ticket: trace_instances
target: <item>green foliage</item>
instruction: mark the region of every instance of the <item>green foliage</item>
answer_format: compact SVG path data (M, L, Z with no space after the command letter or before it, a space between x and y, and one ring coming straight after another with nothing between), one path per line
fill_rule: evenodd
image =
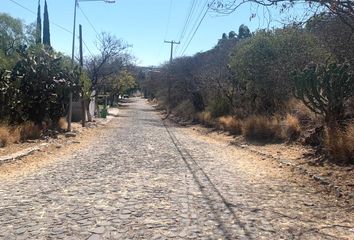
M20 46L25 44L25 35L23 31L24 26L21 20L13 18L9 15L4 13L0 13L0 67L4 69L11 68L14 64L19 58L19 56L16 51Z
M313 61L317 62L322 60L327 54L326 50L322 49L314 37L301 29L291 28L286 28L273 31L259 31L253 36L236 47L230 61L230 67L233 73L243 92L244 102L248 102L248 112L252 114L271 114L282 109L285 103L292 95L293 83L291 80L291 72L305 67L308 62Z
M236 37L236 33L234 31L230 31L228 37L230 39L235 38Z
M116 94L120 95L128 93L131 89L135 89L137 87L137 83L135 77L129 72L125 70L124 70L119 73L111 77L110 80L111 90L110 88L111 94Z
M91 95L92 91L92 82L87 72L83 71L80 75L80 83L82 95L85 100L90 100Z
M50 119L55 124L64 114L69 92L78 90L77 86L79 77L77 69L74 71L62 67L61 58L58 58L53 52L40 47L29 49L24 49L20 52L21 58L15 65L11 72L1 79L2 85L6 86L2 92L3 99L6 99L6 104L9 108L10 118L11 122L17 122L32 121L40 125L42 121Z
M316 113L325 116L325 120L329 127L336 127L337 121L343 119L344 113L344 105L347 100L354 95L354 73L350 69L350 65L346 63L340 64L327 61L327 64L317 64L311 63L302 71L295 73L294 77L296 89L295 96L302 100L306 106Z
M44 12L43 29L43 44L49 46L51 46L50 37L50 32L49 19L48 10L47 1L45 1Z
M207 108L207 112L208 110L210 112L212 117L215 118L222 116L227 115L230 113L230 106L227 100L224 98L220 96L219 96L214 99L213 100Z
M108 112L107 108L106 107L105 105L102 110L100 112L100 117L105 118L107 118Z
M37 16L36 31L36 36L35 38L36 44L41 44L42 42L41 33L42 35L42 30L41 15L40 0L38 2Z
M16 19L5 13L0 13L0 49L6 57L14 53L16 48L20 45L21 45L24 39L23 26L22 20Z
M249 28L246 25L242 24L239 28L238 33L238 37L239 39L243 39L251 37L251 33Z

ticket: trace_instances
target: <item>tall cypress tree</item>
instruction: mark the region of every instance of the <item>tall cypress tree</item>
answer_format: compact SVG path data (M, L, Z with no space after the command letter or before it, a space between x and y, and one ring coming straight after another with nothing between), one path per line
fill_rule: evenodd
M47 4L46 0L45 1L44 12L43 29L43 44L50 46L50 35L49 18Z
M40 0L38 2L37 18L36 31L36 44L40 44L42 43L41 36L42 29L41 20L41 15Z

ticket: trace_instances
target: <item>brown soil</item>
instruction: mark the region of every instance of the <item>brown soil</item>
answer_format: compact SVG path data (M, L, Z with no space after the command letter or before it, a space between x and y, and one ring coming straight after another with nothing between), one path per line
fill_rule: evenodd
M340 191L339 197L346 201L354 201L354 166L339 166L327 161L318 161L315 157L314 159L313 149L295 143L289 144L285 143L260 145L249 143L241 136L233 136L227 133L228 132L219 131L204 127L200 125L192 125L185 127L188 129L207 138L228 144L234 147L241 147L244 149L252 151L252 153L258 152L260 156L259 159L264 160L271 161L274 166L278 166L281 173L286 174L285 172L292 171L294 176L298 181L302 182L305 180L304 175L300 172L289 169L285 170L286 167L275 160L280 159L295 165L306 169L310 175L318 176L327 180L334 186L339 187ZM311 180L313 184L319 184L306 175L307 180ZM328 188L328 191L332 191L333 189ZM333 194L338 194L337 192L333 192Z

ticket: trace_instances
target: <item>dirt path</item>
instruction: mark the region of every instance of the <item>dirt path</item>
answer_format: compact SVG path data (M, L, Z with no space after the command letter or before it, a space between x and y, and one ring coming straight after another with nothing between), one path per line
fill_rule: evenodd
M309 184L299 183L290 174L279 171L275 166L244 150L231 147L226 144L195 134L189 129L164 125L160 118L144 100L134 99L97 137L90 146L82 149L71 155L65 155L27 175L3 178L0 184L0 239L7 239L354 239L353 210L346 206L341 206L333 197L325 195Z

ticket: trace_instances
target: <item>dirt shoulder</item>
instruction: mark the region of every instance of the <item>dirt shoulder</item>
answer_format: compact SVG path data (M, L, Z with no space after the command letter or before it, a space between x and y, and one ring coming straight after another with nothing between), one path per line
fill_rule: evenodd
M44 140L39 140L18 144L13 144L5 148L0 151L0 157L7 155L16 153L23 150L46 144L45 146L40 148L40 150L32 153L27 156L7 162L0 164L0 182L3 178L24 176L31 173L56 161L58 161L66 156L75 154L75 152L91 145L94 143L96 136L103 133L106 127L110 125L109 121L114 120L113 116L111 120L99 120L92 123L88 123L87 127L83 128L80 124L76 123L73 124L73 132L77 135L74 137L67 137L63 134L59 134L57 139L51 138Z
M205 127L199 124L188 124L184 123L180 124L173 120L173 116L170 116L168 120L169 124L174 124L179 126L194 134L202 137L207 141L214 141L221 142L235 148L241 148L253 155L256 155L258 159L263 163L271 164L280 173L290 177L300 184L313 184L320 191L324 191L324 193L334 195L338 200L342 200L347 203L354 204L354 166L339 166L327 161L317 161L313 156L313 149L294 143L268 144L262 145L247 142L242 136L235 136L231 135L227 132L213 129ZM162 114L161 118L165 118ZM252 164L247 167L252 167Z

